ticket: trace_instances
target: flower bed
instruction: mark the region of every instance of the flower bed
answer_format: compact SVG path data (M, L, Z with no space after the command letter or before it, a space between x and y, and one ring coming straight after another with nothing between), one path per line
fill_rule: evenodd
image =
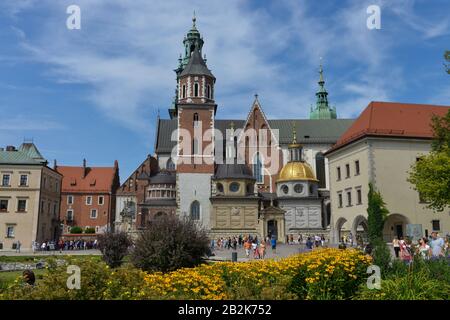
M352 298L358 287L367 277L366 270L372 259L355 250L320 249L309 253L301 254L278 260L259 260L235 263L229 262L219 262L212 264L204 264L194 268L185 268L167 273L146 273L130 266L111 270L102 262L87 260L78 263L81 269L81 290L69 290L66 286L67 276L64 267L59 266L51 267L35 287L23 286L20 280L11 285L0 297L4 299L209 299L215 300L222 299L346 299Z

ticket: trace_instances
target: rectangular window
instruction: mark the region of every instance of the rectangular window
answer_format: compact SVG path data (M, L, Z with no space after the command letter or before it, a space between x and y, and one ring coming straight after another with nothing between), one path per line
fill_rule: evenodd
M96 209L92 209L91 212L90 218L93 219L97 219L97 211Z
M10 182L11 178L10 174L4 174L2 178L2 186L4 187L8 187L10 186Z
M350 178L350 165L348 164L345 165L346 171L346 178Z
M87 196L86 199L86 205L92 205L92 196Z
M20 178L20 185L21 187L28 186L28 175L21 175Z
M72 210L67 210L67 212L66 216L67 222L72 222L73 220L74 215L74 211Z
M358 205L362 204L362 194L361 189L357 189L357 203Z
M432 220L432 230L434 231L438 231L442 230L440 228L440 220Z
M9 238L14 238L14 226L8 225L7 224L7 228L6 237Z
M347 206L352 206L351 191L347 191Z
M27 200L23 199L19 199L18 201L18 205L17 210L19 212L26 212L26 210Z
M342 193L339 193L338 196L338 207L341 208L343 207L343 202Z
M355 175L359 175L360 173L360 165L359 160L356 160L355 163Z
M338 181L341 180L341 168L339 167L337 167L337 179Z
M72 205L74 201L74 197L71 195L70 194L67 198L67 204Z
M8 200L0 200L0 212L7 212L8 210Z
M104 196L99 196L98 199L98 204L100 205L104 205Z

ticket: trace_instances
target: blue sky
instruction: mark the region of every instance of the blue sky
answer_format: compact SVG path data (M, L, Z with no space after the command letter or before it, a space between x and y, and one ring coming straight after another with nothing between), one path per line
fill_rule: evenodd
M18 145L26 138L32 138L46 158L65 165L81 165L83 157L91 165L112 166L115 159L119 161L122 182L153 150L157 109L166 119L176 83L173 70L177 65L183 37L190 28L193 9L197 12L197 27L205 39L204 51L208 65L217 78L216 87L217 117L245 119L256 92L268 118L307 118L317 87L319 58L323 56L326 84L331 104L336 106L340 118L354 118L371 100L439 104L450 105L450 76L444 72L443 57L445 49L450 50L450 0L323 1L279 0L267 1L71 0L1 0L0 6L0 146ZM81 7L81 30L67 30L66 25L66 9L71 3ZM366 27L367 7L373 3L381 7L381 30L370 30Z

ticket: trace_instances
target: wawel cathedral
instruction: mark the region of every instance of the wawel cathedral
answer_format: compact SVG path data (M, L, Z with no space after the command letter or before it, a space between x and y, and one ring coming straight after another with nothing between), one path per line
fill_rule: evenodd
M155 154L147 158L121 186L117 194L117 204L115 228L126 231L136 231L143 227L150 218L161 215L189 216L208 231L211 238L226 236L250 234L261 237L274 236L283 243L287 235L301 235L323 234L327 237L330 230L330 205L328 164L324 154L353 123L353 119L337 119L336 109L329 106L322 67L320 67L316 105L310 112L310 119L296 119L272 120L267 118L264 109L276 108L280 106L262 106L256 94L246 119L220 119L220 102L215 101L215 77L202 56L203 41L194 17L192 27L183 39L184 51L176 71L176 93L167 119L158 118L156 129Z

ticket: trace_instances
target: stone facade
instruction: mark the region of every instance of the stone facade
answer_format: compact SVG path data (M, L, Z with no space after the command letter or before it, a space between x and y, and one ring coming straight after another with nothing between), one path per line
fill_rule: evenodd
M47 166L47 161L42 157L34 144L25 142L19 149L12 147L0 150L0 242L4 250L12 250L18 241L21 243L21 249L31 250L33 242L40 242L58 239L59 233L59 218L61 184L62 176Z

